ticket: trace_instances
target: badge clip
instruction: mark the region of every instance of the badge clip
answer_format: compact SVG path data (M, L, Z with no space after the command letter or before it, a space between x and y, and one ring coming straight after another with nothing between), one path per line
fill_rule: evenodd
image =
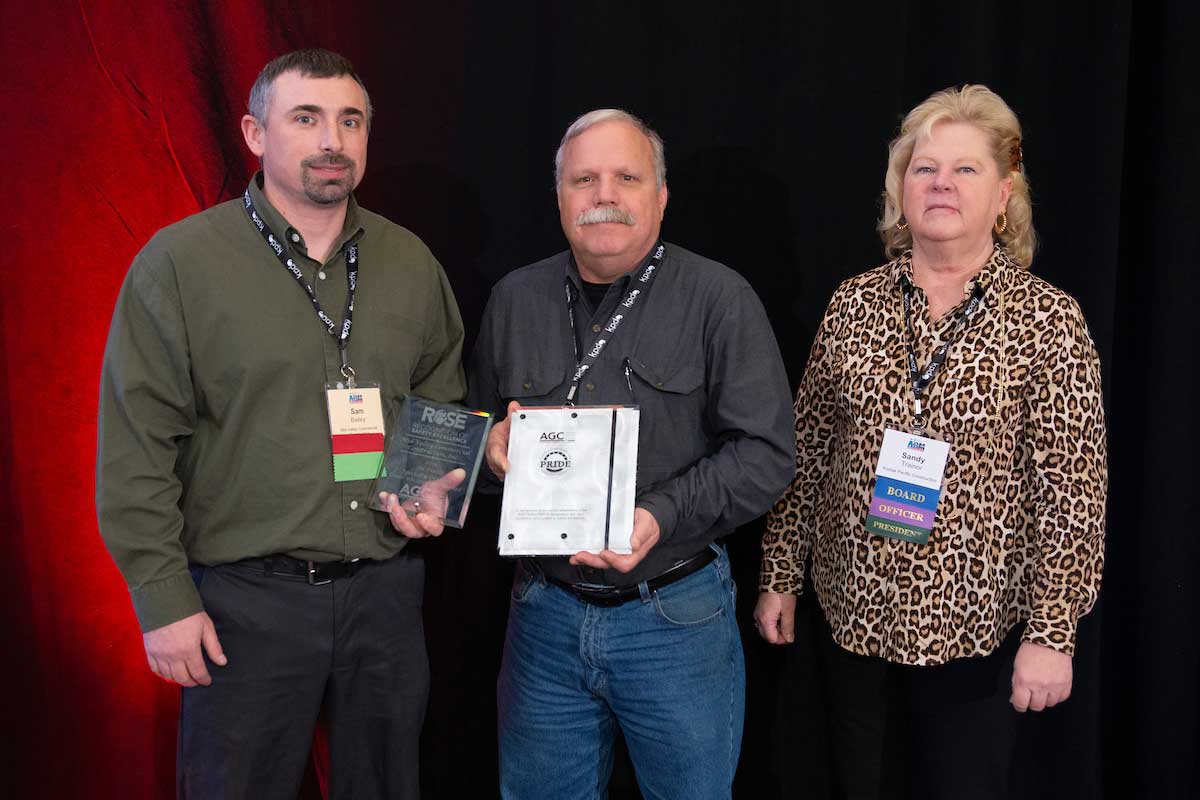
M915 404L913 426L913 433L923 436L928 422L928 415L924 413L921 401L919 395L915 399Z

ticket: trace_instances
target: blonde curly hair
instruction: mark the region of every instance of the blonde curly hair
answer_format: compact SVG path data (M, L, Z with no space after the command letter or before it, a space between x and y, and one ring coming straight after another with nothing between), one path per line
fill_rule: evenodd
M993 239L1001 244L1011 258L1027 268L1032 262L1036 245L1036 233L1033 227L1030 189L1022 161L1021 128L1016 115L1001 97L985 86L968 84L958 88L952 87L935 93L910 111L902 122L899 133L890 143L883 198L883 211L878 227L888 258L894 258L912 247L911 230L897 227L903 216L903 191L904 179L917 139L928 135L936 124L943 122L959 122L973 125L987 136L999 174L1012 178L1012 191L1004 211L1007 222L1002 233L993 232Z

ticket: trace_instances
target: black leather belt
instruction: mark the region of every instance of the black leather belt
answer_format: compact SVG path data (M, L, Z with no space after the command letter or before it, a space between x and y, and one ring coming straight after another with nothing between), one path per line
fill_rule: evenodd
M250 566L261 566L266 576L274 575L303 578L311 585L324 585L341 578L349 577L363 567L372 562L368 559L356 559L349 561L316 562L308 560L302 560L283 555L274 555L258 558L246 559L238 563Z
M592 605L608 607L618 606L641 597L639 585L623 588L590 584L573 584L545 575L547 581L571 594L581 601ZM712 547L706 547L703 551L692 557L679 563L658 575L645 581L648 590L654 591L695 573L716 559L717 553Z

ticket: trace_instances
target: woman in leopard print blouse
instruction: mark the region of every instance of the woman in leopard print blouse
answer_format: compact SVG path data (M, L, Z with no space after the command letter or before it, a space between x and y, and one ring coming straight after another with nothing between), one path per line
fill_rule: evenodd
M845 281L836 291L818 331L795 403L798 476L769 515L755 624L769 643L791 643L796 603L809 557L826 640L821 654L836 778L849 796L878 797L909 779L925 796L1003 797L1019 715L1062 703L1070 694L1076 623L1096 602L1103 560L1106 448L1098 358L1080 310L1073 298L1029 272L1035 241L1017 117L1000 97L980 85L937 92L909 113L891 146L880 230L890 262ZM951 445L934 522L926 544L867 533L866 522L885 428L912 432L915 408L907 336L921 369L944 341L951 340L944 362L922 394L924 433ZM905 325L904 283L910 286L912 331ZM983 298L977 312L964 317L973 295Z

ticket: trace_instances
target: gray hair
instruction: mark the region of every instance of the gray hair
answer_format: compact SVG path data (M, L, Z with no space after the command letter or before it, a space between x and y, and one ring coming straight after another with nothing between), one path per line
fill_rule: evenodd
M268 125L266 116L275 80L282 74L293 71L297 72L303 77L320 78L351 77L363 91L366 106L364 110L368 129L373 115L373 108L366 88L351 62L343 56L324 49L302 49L282 55L268 63L259 74L250 91L248 103L248 112L264 128Z
M594 126L604 122L615 121L627 123L639 130L648 140L651 146L653 164L657 189L665 187L666 175L665 146L660 135L639 118L621 109L607 108L590 111L577 118L566 130L555 155L555 186L560 185L561 181L565 147L572 140Z

